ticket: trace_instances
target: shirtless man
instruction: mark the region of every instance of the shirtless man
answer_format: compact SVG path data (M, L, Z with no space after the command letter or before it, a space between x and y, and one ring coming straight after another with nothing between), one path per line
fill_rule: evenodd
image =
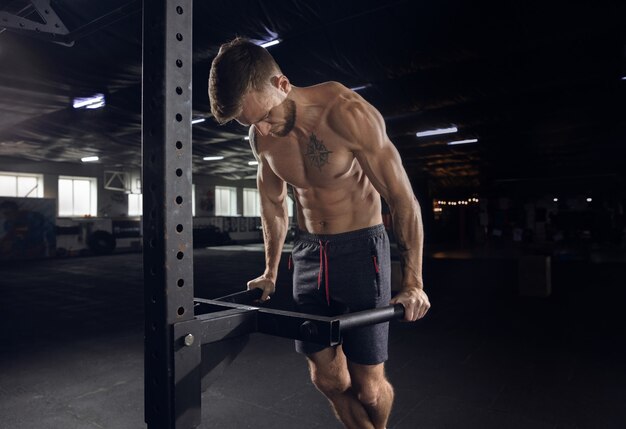
M258 162L257 185L260 193L266 264L264 273L248 283L248 288L261 288L264 301L274 292L280 258L288 227L287 184L292 186L296 201L299 232L292 252L294 275L294 299L301 312L325 315L356 311L398 303L405 307L405 321L414 321L423 317L431 306L423 288L422 271L423 230L420 209L397 151L386 134L384 120L378 111L357 94L334 81L304 88L293 86L267 51L243 39L238 38L222 46L212 65L209 80L209 92L213 116L222 124L234 119L248 127L252 150ZM296 349L307 356L313 383L329 400L339 420L349 429L385 429L393 401L393 390L384 373L384 363L387 359L388 323L358 329L345 335L342 346L327 349L310 343L296 342ZM391 300L389 246L381 215L381 194L390 207L403 269L402 290Z

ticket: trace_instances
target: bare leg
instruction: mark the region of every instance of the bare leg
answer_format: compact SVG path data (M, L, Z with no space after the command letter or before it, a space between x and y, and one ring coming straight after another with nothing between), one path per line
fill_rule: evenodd
M386 378L383 363L375 365L361 365L348 361L348 366L353 390L356 392L359 402L363 405L369 416L374 428L379 429L385 429L390 414L394 397L393 388Z
M384 365L359 365L348 362L340 346L333 348L329 348L308 356L312 382L329 399L337 417L347 429L384 429L389 416L393 399L393 390L384 375Z

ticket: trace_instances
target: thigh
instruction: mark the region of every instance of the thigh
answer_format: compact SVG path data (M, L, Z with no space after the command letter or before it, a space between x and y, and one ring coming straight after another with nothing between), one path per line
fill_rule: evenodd
M389 243L385 232L372 238L358 249L350 249L352 253L346 262L353 263L345 267L336 284L340 297L350 312L360 311L387 306L390 300L390 266ZM375 365L386 361L388 357L388 339L389 323L381 323L374 325L366 326L347 332L343 336L343 343L345 354L351 362L364 365Z
M347 364L352 383L357 391L361 391L366 390L370 387L374 387L379 386L386 381L384 363L373 365L363 365L348 361Z
M343 337L343 347L346 355L349 361L356 364L371 366L383 363L388 359L388 340L389 322L366 326L349 331Z
M341 346L326 348L318 352L306 355L311 373L311 377L314 381L327 380L332 380L338 383L350 383L348 368L348 362Z
M352 241L331 246L329 267L331 300L337 301L345 306L348 312L360 311L377 307L388 305L390 298L390 254L388 237L384 231L380 234L363 240Z
M325 296L318 286L319 272L320 265L319 256L319 245L317 244L304 241L296 241L292 250L293 270L293 299L299 311L310 314L321 315L327 315L328 311Z
M325 296L318 288L319 262L319 245L312 243L301 241L296 241L292 253L292 257L294 266L293 285L293 298L297 311L302 313L323 316L329 316L329 310ZM296 351L303 354L310 355L319 352L325 347L315 343L295 340Z

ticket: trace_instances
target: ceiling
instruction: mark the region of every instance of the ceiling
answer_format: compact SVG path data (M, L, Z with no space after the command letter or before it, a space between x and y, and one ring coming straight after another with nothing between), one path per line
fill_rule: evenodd
M359 93L381 111L414 185L427 186L433 196L504 191L529 192L554 189L623 191L626 168L626 44L625 7L621 2L584 2L503 0L494 4L465 1L395 1L215 0L194 2L194 35L193 101L194 117L209 117L206 76L220 44L238 35L257 40L282 39L282 43L269 49L293 84L301 87L332 79L351 87L368 86ZM133 168L141 165L141 1L132 0L56 0L49 4L75 42L69 47L24 33L0 30L0 156L51 161L79 162L82 156L97 155L108 168ZM193 126L194 172L230 179L253 178L256 169L246 163L252 159L244 128L236 124L220 126L211 119ZM0 10L34 20L40 19L28 0L0 1ZM72 98L105 93L107 107L92 110L72 108ZM416 138L415 132L454 125L460 130L453 135ZM478 143L456 146L446 145L451 140L478 138ZM224 155L224 161L202 161L203 156Z

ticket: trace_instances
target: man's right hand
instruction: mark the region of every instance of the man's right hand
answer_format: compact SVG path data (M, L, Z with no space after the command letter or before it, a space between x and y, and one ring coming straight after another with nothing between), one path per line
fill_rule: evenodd
M269 300L271 295L275 292L275 282L268 278L264 274L252 280L247 283L248 290L255 288L263 290L263 294L260 300L262 302Z

